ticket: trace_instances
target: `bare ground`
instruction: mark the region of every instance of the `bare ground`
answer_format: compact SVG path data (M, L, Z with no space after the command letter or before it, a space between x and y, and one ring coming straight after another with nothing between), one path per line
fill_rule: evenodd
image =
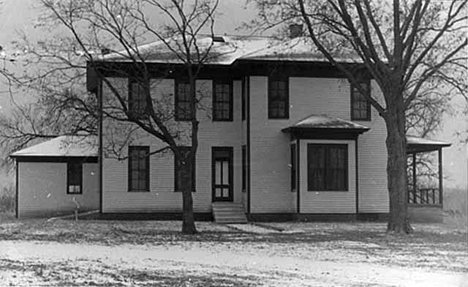
M3 220L0 224L0 285L23 286L235 286L468 286L468 239L466 229L451 228L441 225L415 225L416 234L408 236L385 234L385 224L367 223L267 223L256 225L221 225L205 222L196 223L201 234L192 237L179 234L180 222L156 221L89 221Z

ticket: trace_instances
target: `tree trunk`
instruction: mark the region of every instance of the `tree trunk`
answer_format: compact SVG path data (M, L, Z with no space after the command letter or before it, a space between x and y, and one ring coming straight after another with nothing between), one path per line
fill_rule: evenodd
M182 191L183 200L183 204L182 233L185 234L196 234L197 232L195 225L193 210L192 186L191 182L196 179L191 180L182 180L179 184ZM184 159L180 163L181 172L186 176L182 176L183 179L190 178L192 176L191 169L191 161Z
M387 173L390 207L390 216L387 228L387 232L404 233L414 233L409 221L407 195L407 166L406 143L405 124L404 105L402 96L393 97L395 100L388 110L384 117L386 123L387 133L386 145L388 157L387 162Z

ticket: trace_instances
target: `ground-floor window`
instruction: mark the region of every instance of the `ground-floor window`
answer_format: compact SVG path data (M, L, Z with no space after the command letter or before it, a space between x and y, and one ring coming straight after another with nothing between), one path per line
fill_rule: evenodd
M186 183L189 188L193 191L195 191L195 167L194 169L195 163L195 159L190 163L183 168L179 161L174 157L175 161L174 165L175 167L175 192L181 192L183 184ZM184 159L188 161L188 156L191 150L191 147L179 147L179 148Z
M290 147L290 159L291 171L291 191L296 191L296 187L297 181L296 177L297 165L297 157L296 144L291 144Z
M128 173L129 191L135 192L136 191L149 191L149 146L130 146L129 149L128 164L129 162Z
M308 181L308 191L348 191L348 146L345 144L308 144L307 148L308 170L307 169Z
M70 159L67 164L67 193L70 194L81 194L82 192L82 173L83 175L82 166L82 161L80 160L74 159Z

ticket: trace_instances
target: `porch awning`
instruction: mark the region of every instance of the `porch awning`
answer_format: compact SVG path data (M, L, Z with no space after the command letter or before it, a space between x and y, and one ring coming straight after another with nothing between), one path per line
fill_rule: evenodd
M444 147L448 147L451 146L451 143L423 138L418 137L410 135L406 135L407 141L407 153L413 153L426 152L435 151L440 149Z
M365 126L349 121L338 118L334 118L324 115L311 115L286 128L281 131L290 133L300 138L304 137L307 138L313 137L314 138L352 138L369 130L369 128Z

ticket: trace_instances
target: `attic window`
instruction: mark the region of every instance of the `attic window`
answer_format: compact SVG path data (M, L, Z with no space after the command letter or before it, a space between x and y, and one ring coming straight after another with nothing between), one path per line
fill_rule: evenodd
M220 36L213 36L213 42L219 42L224 43L225 41L224 37Z

